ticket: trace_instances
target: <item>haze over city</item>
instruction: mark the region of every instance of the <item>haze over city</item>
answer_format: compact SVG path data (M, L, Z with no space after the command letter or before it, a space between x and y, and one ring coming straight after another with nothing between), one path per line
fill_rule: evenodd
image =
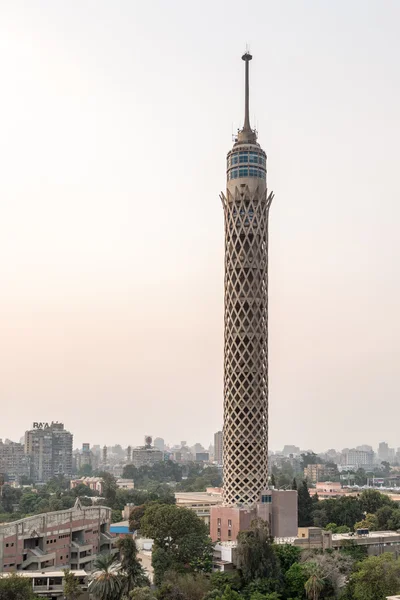
M99 1L60 3L38 0L34 3L4 0L0 8L0 70L2 74L0 160L0 265L1 279L0 346L2 416L0 436L18 440L34 421L61 420L74 435L74 443L139 444L147 432L173 443L182 439L207 444L222 425L223 375L223 214L218 194L225 186L225 156L243 119L243 71L240 56L248 43L254 56L251 68L251 120L268 155L268 185L275 193L269 224L269 447L276 450L288 443L317 450L381 442L398 446L398 404L400 347L398 262L400 258L398 153L400 88L398 27L400 7L395 1L380 2L253 2L247 14L238 1L216 3Z

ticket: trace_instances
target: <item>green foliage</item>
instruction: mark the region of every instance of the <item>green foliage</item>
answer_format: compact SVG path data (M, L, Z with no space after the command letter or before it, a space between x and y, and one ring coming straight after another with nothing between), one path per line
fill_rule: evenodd
M32 583L29 579L25 578L20 575L14 573L6 578L0 577L0 600L34 600L35 596L32 589Z
M130 592L129 597L133 600L157 600L157 598L152 590L148 587L137 587L139 588L135 588Z
M362 512L371 513L376 513L378 509L379 509L385 506L391 506L395 509L396 505L387 495L382 494L376 490L372 489L370 490L364 490L361 494L359 499L361 507Z
M116 510L112 509L111 516L111 522L113 523L117 523L121 521L122 517L121 510Z
M220 470L215 467L208 467L204 468L200 465L194 464L189 467L189 473L188 477L176 486L176 489L180 491L205 491L207 487L220 487L222 484L222 479Z
M362 560L367 556L367 546L358 546L355 540L350 539L346 539L342 540L340 550L341 553L350 557L357 561Z
M203 598L207 596L211 586L209 577L208 577L201 573L195 574L179 574L175 572L169 572L164 579L162 584L159 589L157 595L159 600L203 600Z
M275 553L278 557L282 572L285 573L289 570L292 565L300 561L301 550L299 547L288 544L274 544L273 546Z
M243 600L243 596L242 596L236 591L231 589L229 585L227 585L222 594L217 596L216 595L216 600Z
M134 588L151 585L138 557L138 552L135 540L131 536L126 536L118 539L116 544L119 550L121 567L124 575L124 592L129 594Z
M313 452L309 452L301 454L301 471L304 472L304 468L311 464L323 464L324 462L318 455Z
M94 496L98 496L98 492L94 490L93 490L88 486L82 483L81 483L71 490L71 494L77 497L84 496L92 497Z
M350 496L345 496L340 498L334 499L321 500L315 505L312 513L314 525L325 528L330 523L334 523L340 526L346 526L353 529L355 523L363 518L363 512L359 498Z
M119 600L124 588L124 580L121 574L121 563L117 562L112 555L103 555L99 554L93 564L94 571L91 574L91 579L89 583L89 593L95 598L99 600Z
M129 520L129 527L130 531L135 531L140 530L141 524L141 520L143 517L148 506L148 504L141 504L141 505L134 507L130 513Z
M1 504L2 512L12 513L14 509L14 505L18 505L23 491L17 488L13 488L8 485L4 485L2 489Z
M304 479L298 489L298 519L299 527L306 527L312 525L313 521L313 511L314 505L308 490L307 481Z
M333 533L348 533L351 531L349 527L345 525L341 525L339 526L335 523L329 523L323 528L327 531L331 531Z
M231 589L236 591L240 591L242 587L242 581L240 576L237 570L232 571L224 572L217 571L212 573L210 577L211 589L213 591L217 590L221 595L228 584Z
M320 566L315 563L309 563L306 565L307 573L308 577L304 585L306 595L309 600L319 600L320 597L325 585L325 580L326 578Z
M76 600L80 597L83 592L82 588L78 580L73 573L68 569L64 569L64 596L66 600Z
M173 461L168 460L155 463L152 467L146 466L138 468L131 464L124 467L123 473L122 477L134 480L136 488L148 487L149 482L161 483L178 482L182 480L182 467Z
M117 498L117 494L118 486L117 488L116 478L111 474L107 472L102 472L98 475L103 479L103 495L105 499L104 504L112 508L113 508Z
M240 532L237 539L237 566L242 577L244 584L248 585L256 580L267 578L271 581L271 589L268 591L275 591L279 585L280 573L280 565L278 557L271 542L268 524L260 519L256 519L251 525L250 530Z
M212 560L212 544L209 538L207 528L203 521L191 510L171 505L154 504L148 506L141 520L141 534L154 540L154 548L152 558L152 562L155 574L155 580L158 585L161 581L163 576L167 571L186 572L211 572Z
M368 530L374 531L378 530L378 519L376 515L374 514L369 513L365 515L364 519L356 523L355 522L354 528L355 532L358 529L370 529Z
M305 584L308 578L308 574L306 564L294 563L288 570L285 574L284 578L285 586L285 592L287 598L292 598L301 599L305 598Z
M356 600L385 600L387 596L394 595L400 591L400 558L395 559L391 553L385 553L380 556L372 556L357 564L357 570L351 575L349 583L348 596Z

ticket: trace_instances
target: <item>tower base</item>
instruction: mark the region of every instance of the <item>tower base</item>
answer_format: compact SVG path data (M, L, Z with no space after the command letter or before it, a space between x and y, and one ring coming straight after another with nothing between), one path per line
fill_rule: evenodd
M222 541L220 542L236 541L238 534L242 531L250 529L251 523L254 519L259 518L269 523L271 536L275 538L284 538L297 537L298 531L298 517L297 490L267 490L261 494L260 501L250 507L240 506L213 506L210 510L210 535L213 542Z

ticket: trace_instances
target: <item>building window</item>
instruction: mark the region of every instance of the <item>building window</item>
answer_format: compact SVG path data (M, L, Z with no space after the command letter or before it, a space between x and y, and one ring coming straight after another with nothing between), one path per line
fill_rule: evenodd
M220 527L221 525L221 520L219 517L217 520L217 526Z
M228 528L231 528L232 526L232 522L229 518L228 520Z
M262 495L261 500L262 503L272 503L272 495Z
M228 529L228 537L232 537L232 533L231 529Z

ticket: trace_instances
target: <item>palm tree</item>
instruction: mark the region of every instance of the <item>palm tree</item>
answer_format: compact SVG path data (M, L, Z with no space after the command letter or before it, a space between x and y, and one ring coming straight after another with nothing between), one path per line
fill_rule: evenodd
M309 577L305 584L305 589L307 596L308 600L319 600L320 595L324 587L325 583L325 578L321 569L316 563L310 563L308 569L309 573Z
M99 600L119 600L122 594L124 584L124 580L121 563L116 560L114 556L110 555L99 555L93 564L94 571L91 575L91 580L88 587L89 593Z
M120 552L120 561L123 572L124 580L124 594L129 595L129 592L135 588L137 588L150 585L149 580L138 556L138 551L135 540L129 536L118 539L117 544L116 544Z

